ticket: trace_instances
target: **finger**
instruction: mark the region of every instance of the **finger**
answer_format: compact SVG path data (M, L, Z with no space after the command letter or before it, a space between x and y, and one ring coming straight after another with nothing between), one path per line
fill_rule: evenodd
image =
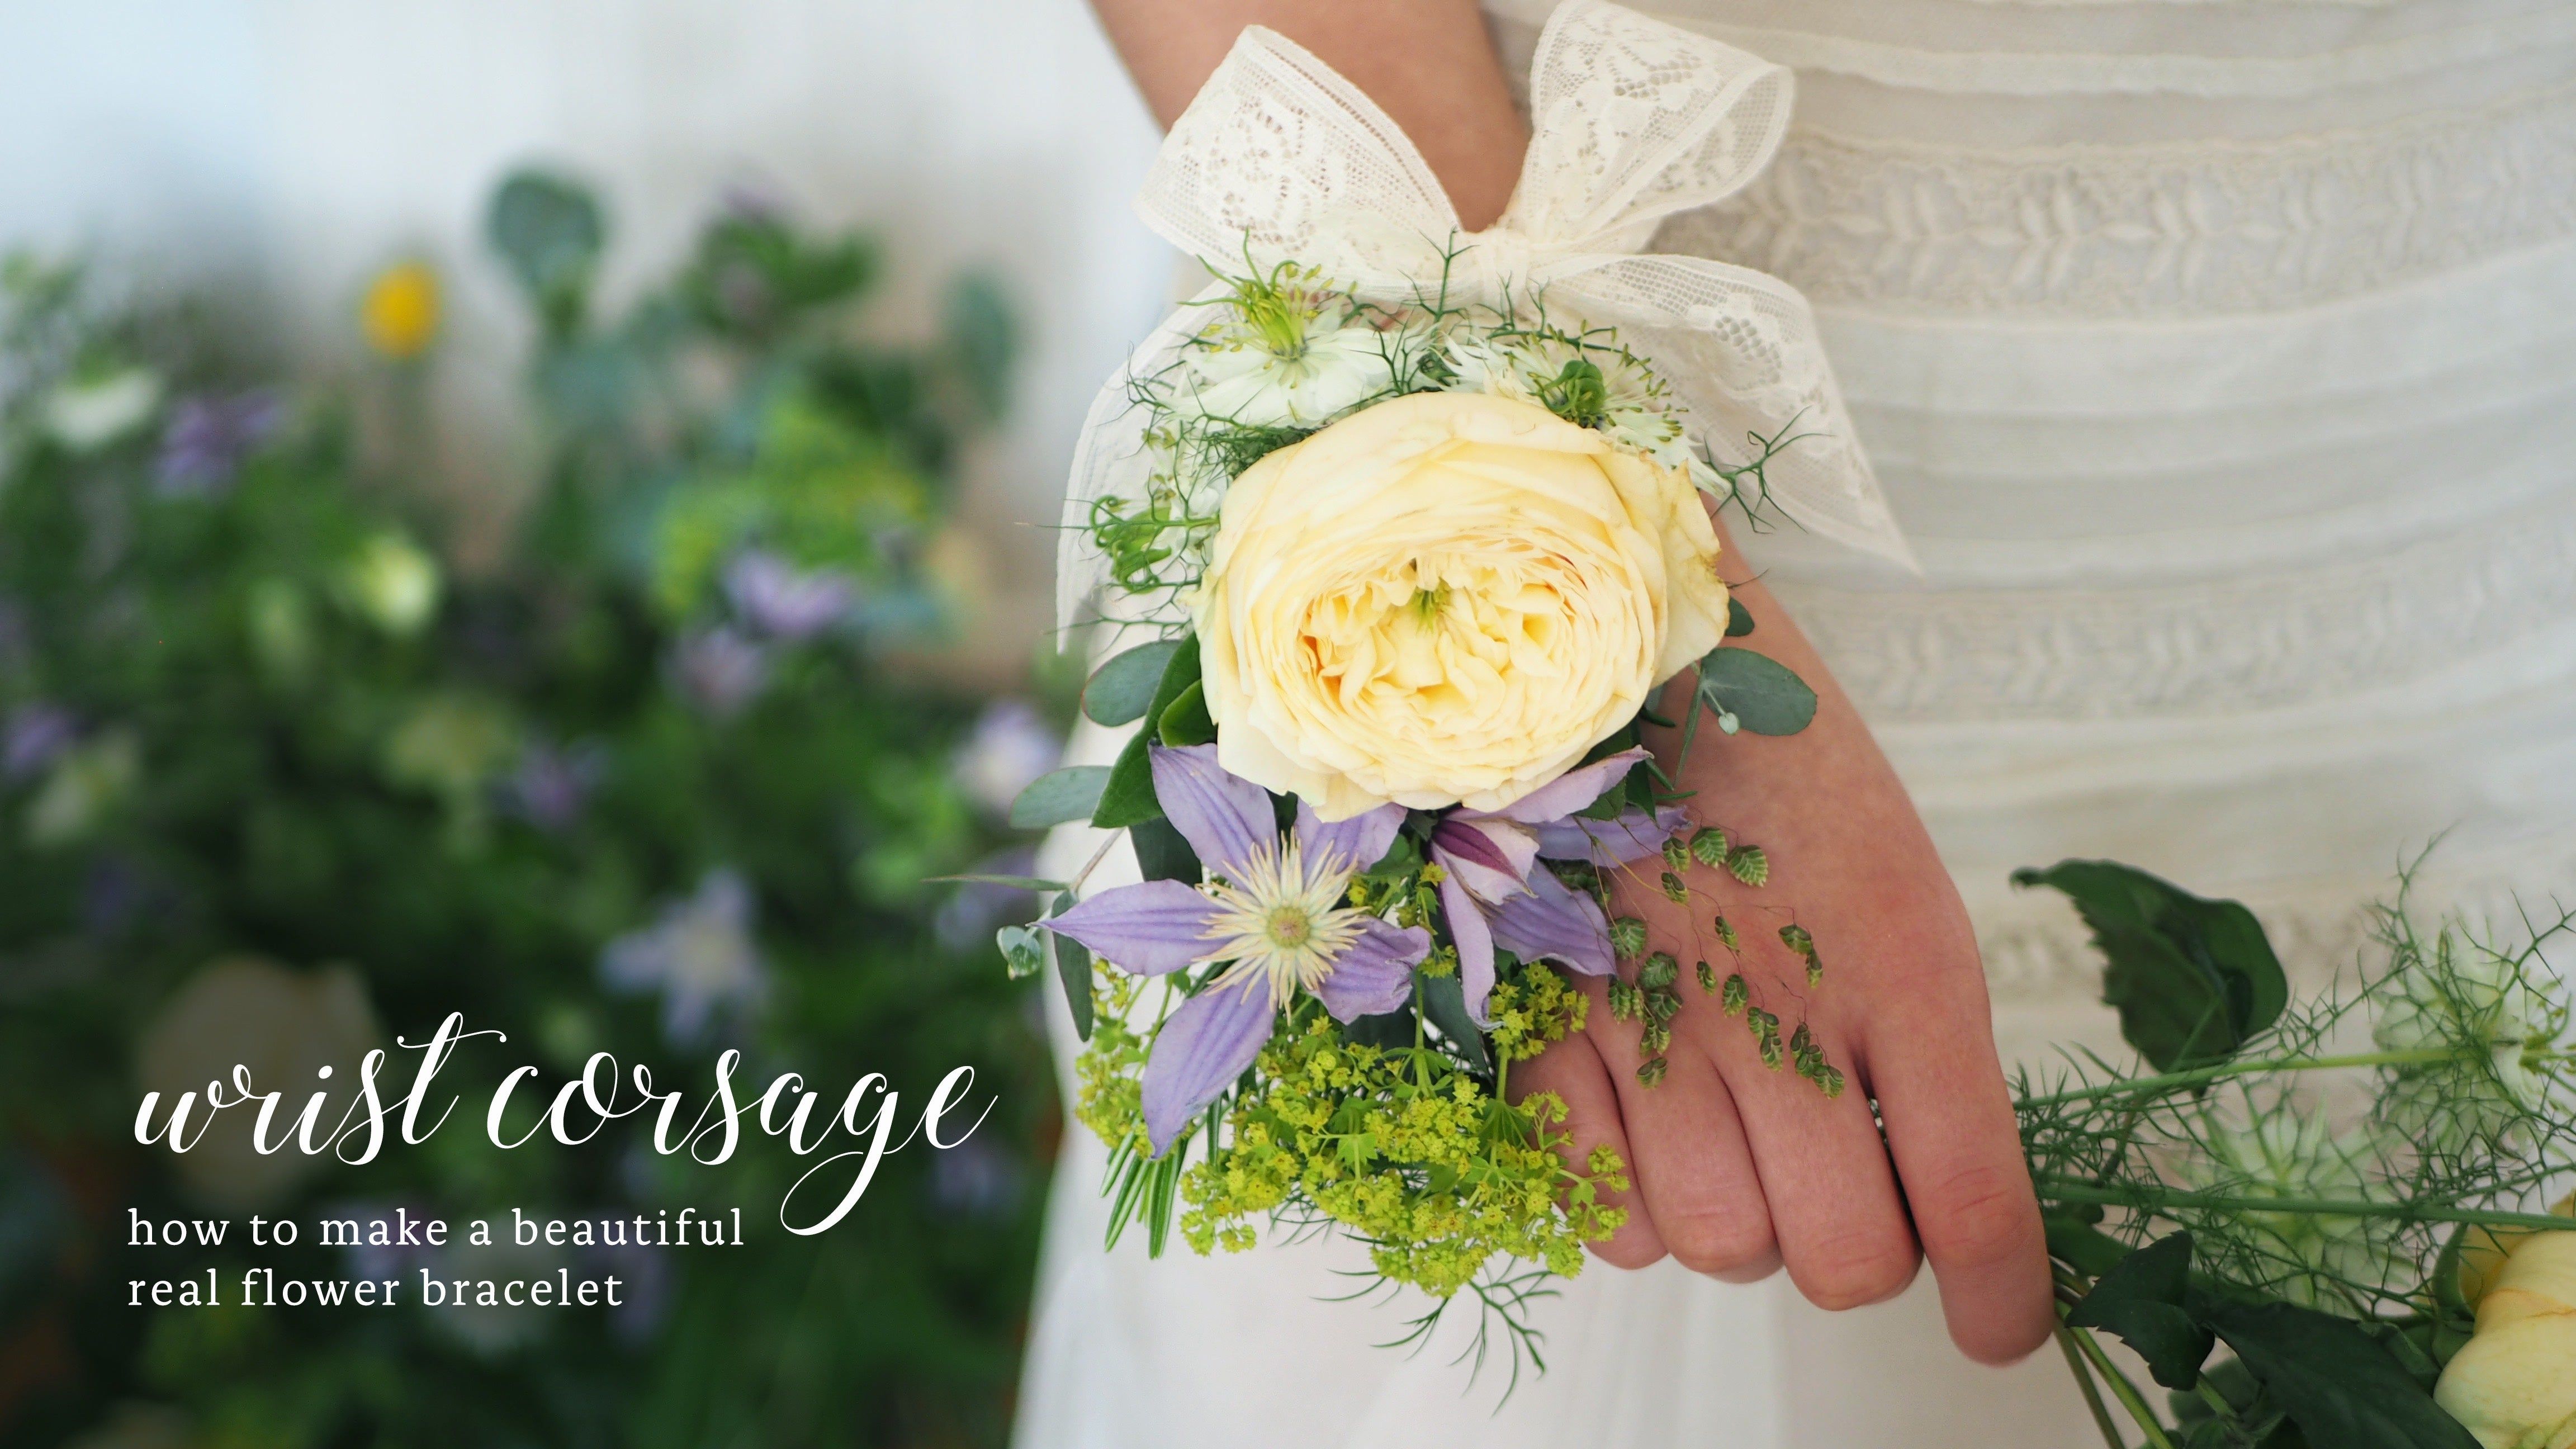
M2015 1361L2044 1344L2055 1323L2043 1229L2007 1087L1994 1048L1982 977L1946 972L1941 985L1912 990L1902 1027L1870 1036L1866 1060L1915 1227L1938 1280L1950 1335L1967 1356L1992 1365Z
M1883 1301L1903 1291L1919 1268L1920 1256L1891 1164L1855 1071L1852 1088L1829 1100L1816 1085L1784 1067L1766 1068L1750 1033L1737 1018L1716 1017L1716 1041L1707 1045L1735 1102L1770 1211L1781 1259L1802 1294L1822 1308L1840 1310ZM1694 1038L1707 1043L1706 1024Z
M1587 1030L1607 1069L1613 1062L1627 1069L1612 1072L1639 1196L1666 1251L1691 1270L1733 1281L1754 1281L1777 1269L1779 1262L1770 1209L1731 1092L1707 1054L1691 1042L1678 1040L1665 1052L1665 1076L1651 1087L1636 1074L1643 1024L1621 1021L1598 1008L1587 1017Z
M1559 1148L1571 1166L1584 1171L1595 1149L1607 1145L1633 1173L1633 1159L1614 1090L1602 1058L1585 1036L1577 1032L1552 1045L1533 1060L1512 1065L1508 1084L1515 1104L1538 1092L1552 1093L1566 1105L1566 1119L1555 1129L1568 1139ZM1665 1256L1665 1249L1633 1187L1626 1192L1602 1192L1603 1203L1628 1210L1627 1221L1607 1240L1587 1245L1593 1253L1615 1266L1634 1269L1647 1266ZM1596 1001L1594 1012L1606 1015Z

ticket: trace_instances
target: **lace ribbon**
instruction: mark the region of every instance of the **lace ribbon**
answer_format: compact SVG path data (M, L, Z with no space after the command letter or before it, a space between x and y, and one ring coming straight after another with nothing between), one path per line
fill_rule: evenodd
M1747 186L1778 150L1792 105L1792 73L1746 52L1599 0L1575 0L1557 10L1537 42L1530 93L1533 135L1510 207L1491 229L1465 235L1441 186L1408 138L1378 106L1313 55L1269 30L1249 27L1168 135L1137 204L1149 227L1219 270L1299 261L1370 301L1402 303L1446 285L1448 298L1494 305L1538 295L1550 311L1613 327L1671 383L1695 436L1722 448L1750 434L1804 436L1765 467L1766 501L1816 535L1914 566L1847 415L1804 297L1769 274L1693 256L1639 254L1666 216L1716 203ZM1059 584L1060 622L1069 626L1105 575L1085 526L1097 499L1141 496L1151 467L1129 381L1159 372L1200 323L1187 307L1159 327L1096 399L1077 450L1066 504Z

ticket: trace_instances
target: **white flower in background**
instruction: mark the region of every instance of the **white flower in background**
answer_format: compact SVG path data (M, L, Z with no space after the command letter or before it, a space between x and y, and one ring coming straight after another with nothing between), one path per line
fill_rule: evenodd
M601 974L612 988L635 992L658 990L663 994L666 1032L677 1043L701 1039L717 1010L754 1004L766 995L766 971L750 932L755 901L747 881L731 868L709 871L693 896L667 904L655 924L618 937L607 945L601 959Z
M2175 1175L2193 1190L2259 1198L2353 1201L2367 1198L2368 1166L2375 1160L2366 1136L2336 1134L2319 1112L2280 1111L2264 1114L2249 1127L2223 1123L2212 1113L2201 1136L2206 1153L2182 1160ZM2244 1212L2241 1221L2270 1239L2275 1268L2288 1272L2293 1264L2364 1284L2389 1285L2402 1276L2393 1253L2373 1236L2370 1219L2287 1210ZM2325 1305L2327 1290L2315 1278L2301 1275L2279 1285L2284 1296L2312 1307Z
M42 418L46 432L61 446L74 453L91 453L123 438L148 421L157 411L163 398L163 385L159 376L143 368L130 368L101 376L60 383L44 401Z
M59 751L28 808L24 825L29 842L42 846L65 844L90 834L133 789L141 776L140 747L132 731L112 729L85 743Z
M209 1081L221 1080L229 1097L235 1065L245 1066L255 1091L281 1091L296 1105L312 1090L333 1090L322 1121L332 1123L351 1098L358 1066L381 1036L362 980L346 965L302 973L257 956L237 955L211 961L166 1002L137 1045L140 1088L161 1093L160 1113L170 1111L180 1093L195 1092L202 1113ZM235 1108L215 1115L194 1148L168 1158L183 1184L212 1205L232 1209L258 1207L281 1199L298 1182L331 1160L290 1149L261 1155L251 1139L256 1109ZM334 1070L327 1081L317 1074L326 1065Z
M1313 276L1283 268L1270 276L1238 281L1224 319L1199 334L1171 402L1179 410L1250 427L1317 426L1393 385L1395 341L1338 297L1315 286Z
M441 582L437 561L401 535L388 532L371 537L344 566L342 584L346 597L361 615L388 633L398 635L413 634L426 625L436 610Z
M956 752L953 767L956 780L967 796L993 815L1006 815L1012 801L1033 781L1056 768L1063 756L1064 742L1026 701L1004 698L988 705Z
M2449 1051L2455 1059L2422 1067L2398 1067L2388 1106L2395 1124L2415 1134L2433 1134L2446 1147L2461 1147L2460 1137L2483 1138L2508 1128L2516 1118L2546 1106L2552 1086L2544 1065L2565 1025L2564 1014L2510 962L2446 932L2433 944L2434 960L2392 974L2379 989L2373 1040L2385 1052Z

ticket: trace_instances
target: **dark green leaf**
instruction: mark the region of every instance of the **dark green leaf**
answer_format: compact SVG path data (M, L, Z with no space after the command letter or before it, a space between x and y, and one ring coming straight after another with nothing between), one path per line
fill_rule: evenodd
M2172 1390L2190 1389L2214 1346L2214 1334L2185 1307L2192 1256L2192 1236L2187 1232L2178 1232L2129 1254L2105 1273L2066 1319L2070 1326L2101 1329L2119 1337L2146 1362L2155 1381Z
M2203 899L2136 868L2106 861L2067 860L2045 870L2023 869L2012 876L2018 886L2048 885L2071 897L2106 957L2105 1000L2121 1013L2124 1037L2160 1071L2221 1063L2235 1053L2248 1037L2273 1025L2288 1002L2287 979L2254 916L2236 901Z
M2131 1252L2128 1246L2100 1231L2097 1226L2102 1210L2089 1204L2091 1216L2080 1216L2076 1210L2061 1207L2048 1209L2043 1219L2049 1253L2089 1278L2100 1278Z
M1081 702L1082 712L1095 722L1107 726L1122 726L1144 717L1157 692L1174 654L1183 646L1179 639L1151 642L1119 653L1101 665L1091 676L1084 689Z
M1746 636L1754 631L1755 625L1753 617L1740 600L1730 597L1728 622L1724 637L1733 638Z
M1207 709L1202 685L1194 680L1157 718L1157 732L1166 747L1178 748L1213 743L1218 735Z
M1144 880L1178 880L1193 884L1199 883L1203 876L1202 866L1188 842L1166 818L1159 816L1129 826L1129 837Z
M1069 936L1048 932L1056 971L1079 1039L1088 1041L1094 1027L1094 1004L1092 994L1092 958L1088 949ZM1059 896L1048 912L1049 917L1059 915L1073 904L1073 896L1068 892Z
M2250 1303L2206 1297L2195 1304L2198 1313L2235 1352L2272 1401L2296 1423L2310 1444L2338 1449L2478 1449L2477 1439L2441 1409L2395 1358L2359 1326L2347 1320L2280 1302Z
M1094 824L1103 828L1125 828L1163 814L1154 793L1146 748L1155 731L1150 728L1138 732L1117 760L1092 818ZM1142 718L1158 722L1180 695L1199 684L1198 646L1195 635L1182 640L1170 659Z
M1734 716L1740 730L1759 735L1778 736L1798 733L1812 720L1817 702L1813 690L1786 666L1744 647L1719 647L1700 660L1698 692L1703 705L1715 714Z
M1017 829L1042 829L1088 817L1098 804L1112 771L1106 766L1070 766L1053 771L1032 782L1012 802L1008 822Z
M1470 1017L1464 1000L1462 980L1456 972L1446 975L1421 977L1423 1007L1426 1017L1456 1048L1461 1059L1475 1072L1489 1075L1492 1069L1483 1036Z
M1388 1051L1409 1049L1413 1043L1414 1019L1411 1009L1401 1009L1392 1012L1362 1017L1343 1026L1342 1033L1345 1040L1354 1044L1371 1046Z

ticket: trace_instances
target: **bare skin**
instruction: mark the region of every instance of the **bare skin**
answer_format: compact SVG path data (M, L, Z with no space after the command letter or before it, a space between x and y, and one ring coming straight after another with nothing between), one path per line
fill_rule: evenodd
M1631 1221L1597 1252L1616 1266L1642 1267L1669 1254L1693 1270L1741 1282L1784 1267L1807 1298L1831 1310L1878 1302L1902 1292L1927 1257L1938 1278L1951 1337L1978 1362L2011 1363L2042 1345L2055 1323L2041 1229L1992 1035L1982 967L1963 907L1905 791L1856 712L1796 626L1730 547L1720 568L1756 620L1758 645L1818 688L1816 720L1796 737L1725 736L1703 726L1680 779L1694 815L1769 853L1772 883L1757 892L1695 867L1693 905L1675 906L1654 886L1661 864L1649 862L1613 903L1682 962L1686 980L1665 1082L1650 1090L1636 1080L1638 1025L1613 1018L1595 981L1588 1030L1513 1072L1515 1093L1550 1090L1566 1100L1575 1155L1607 1142L1632 1166ZM1246 25L1263 24L1306 46L1372 97L1414 140L1472 231L1501 215L1516 179L1527 136L1473 0L1095 0L1095 7L1158 119L1170 124ZM1790 1026L1805 1020L1852 1088L1832 1102L1791 1072L1765 1070L1748 1031L1687 981L1696 960L1738 969L1715 937L1703 898L1713 894L1738 928L1755 997ZM1816 989L1775 932L1793 919L1811 932L1828 973ZM1676 742L1652 740L1669 765ZM1683 692L1662 712L1678 719Z

